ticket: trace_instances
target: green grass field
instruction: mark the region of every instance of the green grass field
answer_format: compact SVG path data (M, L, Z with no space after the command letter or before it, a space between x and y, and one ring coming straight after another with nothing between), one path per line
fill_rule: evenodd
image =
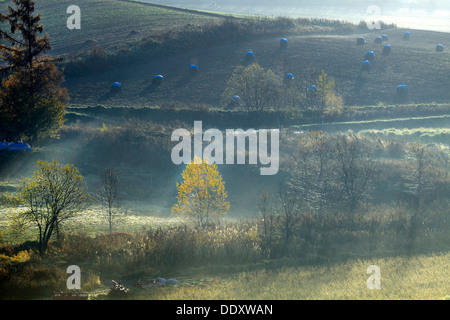
M67 79L66 85L70 91L71 103L77 105L152 106L170 102L180 104L188 101L192 104L205 104L216 107L221 106L220 96L229 77L236 66L243 63L243 56L250 48L256 53L256 61L266 69L272 69L281 80L286 72L294 73L297 86L306 86L307 66L312 64L318 72L323 68L335 82L337 92L344 97L344 105L375 105L381 102L387 105L392 104L396 86L400 84L408 85L411 103L446 102L450 96L445 86L450 62L450 57L447 51L440 53L434 51L436 43L445 43L446 33L415 30L411 41L402 41L403 29L379 30L389 35L389 41L379 44L372 43L379 34L375 31L361 30L343 35L332 34L333 23L324 27L317 21L291 30L289 34L282 35L289 38L289 48L281 53L279 49L279 37L271 37L222 45L218 44L206 49L185 51L181 54L165 59L152 60L138 66L97 72L93 75ZM201 26L214 21L223 21L226 15L215 14L140 3L133 1L119 1L83 0L77 4L81 10L82 23L81 30L69 30L66 26L68 1L43 0L38 3L37 10L41 13L45 31L50 34L55 53L74 53L89 49L93 42L105 48L134 46L142 38L171 30L176 31L187 25ZM360 76L360 67L365 51L373 50L376 56L371 73L365 78ZM157 89L150 87L151 76L162 73L166 79L165 83ZM120 95L108 96L109 87L113 81L121 81L123 89ZM195 77L190 77L187 68L191 62L200 66L200 73ZM394 47L390 56L381 55L382 47L388 43ZM358 46L355 39L363 35L367 41L366 45Z
M172 10L163 7L129 1L113 0L84 0L75 2L68 0L39 0L36 5L36 10L41 13L43 28L51 36L51 43L55 53L59 54L74 53L80 50L85 50L90 48L89 44L93 41L106 48L120 44L127 43L145 36L179 28L189 23L197 25L220 19L219 15L210 14L184 10ZM72 15L66 13L67 8L74 4L80 7L81 15L81 30L68 30L67 25L67 19ZM5 0L0 6L1 11L11 2Z
M176 288L152 289L141 290L135 293L137 299L199 300L325 300L437 300L448 299L450 290L450 280L445 276L448 269L449 253L439 253L376 259L355 259L342 263L319 266L285 267L242 272L226 277L207 278L203 285L189 286L189 281L181 282ZM380 267L381 283L380 289L368 289L367 280L373 273L367 274L367 268L372 265Z
M71 93L72 105L147 106L153 106L171 102L175 105L182 105L187 101L192 104L204 104L216 107L221 107L221 97L227 81L236 66L244 63L245 52L251 48L255 53L256 60L263 68L273 70L280 80L287 71L295 75L294 84L299 86L299 90L306 88L308 76L307 66L311 64L317 71L324 70L336 83L336 91L343 97L345 106L376 105L380 103L387 105L393 105L396 85L408 84L409 96L409 103L445 103L449 98L449 93L446 87L450 57L448 53L434 53L435 43L444 41L445 34L420 31L414 31L416 35L415 40L408 43L401 40L402 30L387 30L392 39L389 43L393 45L394 51L388 56L381 56L382 45L373 45L372 43L377 34L373 33L365 35L369 42L363 46L356 46L356 35L336 36L311 36L289 35L289 48L283 52L279 52L279 37L223 45L203 50L189 51L177 56L136 66L104 72L100 72L94 75L68 79L67 85ZM360 65L367 50L373 50L377 55L371 71L365 79L360 76ZM124 89L119 94L112 96L108 95L110 84L115 81L120 81ZM157 88L151 87L151 77L156 74L162 74L165 78L165 82ZM201 71L194 77L189 76L188 67L190 63L196 63Z
M170 269L158 272L142 265L138 259L134 262L135 268L130 268L128 259L120 258L121 250L125 254L128 249L126 245L117 252L112 251L112 263L106 271L93 271L99 262L94 260L83 261L81 256L72 257L66 254L53 254L46 264L62 274L66 264L76 262L85 272L92 275L83 284L84 291L88 292L92 300L118 298L108 295L112 279L119 281L131 289L130 295L121 297L125 299L148 300L437 300L448 299L450 294L450 281L447 275L450 255L449 251L410 252L392 252L382 250L370 257L366 256L350 255L343 259L331 260L310 264L292 259L267 260L252 264L226 263L206 265L180 269ZM139 233L144 230L175 227L184 221L175 218L159 217L155 209L152 216L148 214L149 206L141 208L148 213L139 215L139 207L135 204L134 213L129 215L117 227L123 232ZM88 211L66 224L65 232L93 236L107 233L106 217L99 216L100 210L96 208ZM158 276L178 279L178 285L143 289L134 287L135 281L144 275L150 277ZM373 265L380 267L381 289L369 289L366 282L373 273L367 273L367 268ZM16 263L26 263L29 256L15 256ZM123 259L123 268L119 268L120 263L114 259ZM49 299L49 295L41 294L40 299ZM24 235L26 239L33 239L32 234ZM37 263L36 270L43 267ZM100 254L97 259L103 259Z

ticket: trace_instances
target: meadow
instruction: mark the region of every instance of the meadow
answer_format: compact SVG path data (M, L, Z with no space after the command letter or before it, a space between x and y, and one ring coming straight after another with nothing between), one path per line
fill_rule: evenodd
M403 41L402 36L406 30L383 24L383 30L367 30L364 23L357 24L321 19L251 17L181 9L129 1L82 0L78 2L82 12L82 29L69 31L65 25L70 1L43 0L38 2L46 32L50 34L55 54L62 55L71 103L66 107L66 120L57 137L39 141L28 154L0 154L0 299L50 299L54 291L65 290L67 265L78 264L83 272L83 291L89 292L91 299L208 300L222 299L299 300L307 299L430 300L450 299L450 284L448 274L450 222L449 218L450 92L447 88L450 62L449 51L435 52L435 44L445 42L449 34L411 29L412 41ZM173 215L171 208L176 202L177 188L184 167L174 165L169 157L172 149L171 133L178 128L192 129L193 120L202 120L207 128L280 128L280 173L272 177L261 176L255 165L218 166L232 207L226 215L215 219L208 229L199 228L193 221ZM99 186L100 173L106 168L114 168L120 180L123 215L113 227L114 234L109 236L105 209L97 202L62 225L60 237L53 236L47 257L40 257L35 250L38 230L32 226L13 225L15 214L24 208L13 207L8 196L17 193L21 178L32 176L37 160L53 160L76 165L85 179L89 191L94 195ZM286 71L295 75L290 88L282 85L281 99L255 116L242 107L231 108L224 103L222 94L236 66L245 65L244 53L251 48L255 53L255 61L266 70L272 70L280 84ZM322 69L335 83L335 94L342 98L342 106L321 112L319 120L304 98L306 86L317 80ZM341 173L348 163L355 163L358 180L370 171L370 184L354 193L360 197L356 209L349 207ZM133 286L139 278L158 276L180 280L176 286L141 289ZM289 212L282 197L279 186L286 181L296 186L296 209ZM367 289L367 268L372 264L381 268L381 290ZM388 57L382 54L383 45L372 42L382 33L387 33L394 50ZM361 63L367 50L374 50L376 58L368 75L361 72ZM116 296L111 293L111 280L119 281L131 289L130 295ZM395 89L398 84L408 84L408 100L401 104L395 102ZM417 173L414 144L424 149L425 172ZM303 167L319 173L317 163L326 158L326 180L318 180ZM150 82L154 74L163 74L165 81L156 87ZM200 66L199 72L192 76L187 68L193 62ZM120 81L123 88L118 92L111 92L111 83ZM289 47L280 49L280 37L288 37ZM338 149L347 141L361 153L352 153L355 149ZM368 42L358 46L356 38L363 35ZM308 181L311 192L304 186L297 186L302 181ZM426 187L423 193L416 192L419 184Z
M198 229L194 221L173 215L169 209L175 202L177 173L175 168L145 164L139 161L154 145L133 154L124 153L121 157L115 156L113 161L127 163L137 158L133 171L126 170L128 164L117 168L124 182L121 186L125 200L123 204L124 214L113 228L114 234L109 238L107 219L104 208L95 203L89 208L64 224L62 239L55 238L46 258L42 259L35 253L22 249L36 238L36 227L11 229L10 215L19 209L3 206L0 224L3 232L2 261L3 276L9 277L2 290L8 299L36 298L49 299L53 290L63 290L65 283L64 267L70 264L79 265L87 278L82 287L95 299L258 299L444 299L448 293L448 282L445 270L448 266L449 221L448 217L448 169L445 163L448 148L429 146L430 176L435 186L434 192L427 195L421 223L411 239L414 210L410 203L412 199L402 182L410 167L407 155L409 142L361 133L360 138L371 158L376 160L378 176L374 180L375 188L370 201L358 210L350 220L348 211L339 209L338 201L324 214L311 213L306 207L294 214L295 221L290 224L290 239L286 241L288 217L278 202L277 185L281 179L263 179L251 168L221 168L232 206L228 215L215 219L209 230ZM296 135L292 133L284 133L282 147L282 175L287 176L287 164L292 162L298 149ZM133 286L139 278L158 276L177 279L180 283L173 287L142 290ZM365 281L369 276L364 272L368 265L377 265L382 269L383 291L367 289ZM102 149L97 149L95 141L105 144L104 136L85 132L92 159L101 159ZM78 165L84 170L91 192L95 192L97 175L100 165L96 168L83 166L84 158ZM119 281L132 289L129 296L115 296L110 293L111 280ZM113 138L119 131L103 129L120 150L127 149ZM4 181L3 190L13 192L18 180ZM156 166L152 187L144 177L152 166ZM265 189L271 193L266 204L257 201ZM17 292L19 284L29 290ZM137 135L143 129L135 127ZM169 180L166 172L173 172ZM67 157L72 157L66 152L61 152ZM330 284L331 278L338 279Z
M241 272L227 277L208 279L205 284L198 286L181 285L175 288L164 289L159 292L136 292L137 299L150 299L187 300L321 300L433 300L450 299L446 290L450 284L447 279L440 276L447 271L449 258L448 254L431 254L417 255L413 257L404 256L369 259L356 259L341 263L318 266L282 267ZM366 271L370 265L379 265L381 272L381 289L369 289L366 282L370 275Z
M435 300L448 299L449 280L446 276L448 268L448 248L443 244L448 242L448 232L427 231L428 235L422 235L413 249L402 247L400 231L384 229L371 234L363 230L350 232L338 228L333 236L324 232L320 237L306 238L306 232L298 233L288 253L277 258L265 258L261 253L260 227L257 222L249 220L229 222L227 218L214 230L203 232L193 229L183 221L164 218L164 221L153 218L130 215L117 227L131 233L117 233L111 238L106 235L105 223L90 213L89 218L85 215L67 225L63 242L51 248L46 259L42 260L31 251L16 251L3 245L0 257L2 262L2 277L9 273L9 281L2 284L2 299L51 299L52 292L64 290L66 278L65 269L70 264L79 265L83 271L82 278L82 290L89 293L91 300L105 299L168 300L340 300ZM179 284L170 286L142 289L134 285L141 279L154 277L176 278ZM381 289L371 289L366 285L370 274L366 269L372 265L379 266L381 275ZM116 295L110 291L112 280L118 281L131 290L128 295ZM283 243L279 242L278 250L283 250Z
M53 53L63 55L70 53L74 54L81 51L89 51L92 45L98 45L105 49L109 49L121 43L126 43L136 41L145 36L177 29L183 27L189 22L195 21L196 26L224 18L222 16L184 10L172 10L148 4L144 5L128 1L116 1L86 0L79 1L75 4L80 7L83 22L80 30L68 30L66 23L71 14L66 13L67 8L74 3L67 0L59 1L49 0L37 1L36 9L41 15L42 21L46 31L52 39ZM8 0L1 4L2 9L9 5Z

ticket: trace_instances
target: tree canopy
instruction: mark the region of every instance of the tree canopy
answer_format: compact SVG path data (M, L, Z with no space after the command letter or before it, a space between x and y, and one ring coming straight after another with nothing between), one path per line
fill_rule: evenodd
M12 0L14 6L8 6L8 14L0 13L0 23L9 25L9 28L0 29L0 49L2 64L0 72L3 76L0 91L0 117L1 133L9 139L19 140L26 139L34 141L41 137L55 134L64 121L65 105L69 98L66 88L60 88L64 78L62 72L57 69L56 63L58 59L45 54L51 48L48 34L41 36L43 32L43 26L40 22L41 18L39 14L35 14L35 0Z
M258 63L254 63L246 67L242 66L236 67L233 73L228 81L227 86L223 94L223 97L228 100L233 96L236 95L240 97L241 101L248 111L256 114L274 105L279 97L281 88L280 82L271 70L265 70Z
M85 184L84 179L75 166L70 164L61 167L55 160L50 163L45 161L38 161L36 165L37 169L34 173L32 178L24 178L20 187L19 204L27 209L21 214L24 220L32 223L38 228L39 234L39 249L41 254L45 253L48 243L52 236L54 231L58 232L58 229L61 223L69 219L87 207L90 198Z
M222 178L217 169L217 165L208 163L207 161L197 159L188 165L182 174L183 182L177 184L178 194L177 199L179 203L172 207L172 212L189 217L196 217L200 227L208 227L209 218L218 216L226 213L230 209L230 204L226 201L227 195Z

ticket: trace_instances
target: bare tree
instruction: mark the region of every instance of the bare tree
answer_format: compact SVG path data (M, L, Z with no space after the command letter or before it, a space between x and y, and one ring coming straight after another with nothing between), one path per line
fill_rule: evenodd
M108 218L109 228L110 235L112 235L112 229L113 223L117 221L120 216L123 215L122 206L121 195L120 197L119 181L118 177L116 173L113 168L107 168L103 173L101 177L100 184L99 188L97 192L97 198L100 203L106 210Z
M417 228L423 215L425 198L430 193L433 188L431 177L429 170L430 166L430 160L427 154L424 146L414 142L409 148L407 157L408 161L408 165L406 173L403 177L405 191L412 196L412 202L413 212L411 220L410 233L411 239L414 239L416 234Z
M302 139L298 149L294 156L294 165L291 171L289 183L296 192L306 210L313 210L322 214L330 201L330 196L334 173L334 149L327 134L319 131L311 132L307 137Z
M410 146L408 155L407 156L409 164L407 172L404 176L404 184L407 192L413 196L413 206L420 211L423 207L425 196L432 188L430 179L427 173L429 166L430 161L427 157L425 150L425 147L417 143L415 143Z
M280 206L281 206L280 210L283 228L283 232L285 243L289 243L293 236L295 227L297 226L300 220L300 213L298 205L298 199L289 184L283 182L279 186L279 191L278 193Z
M261 246L265 256L270 258L272 254L272 249L274 245L276 239L276 235L277 217L273 208L269 195L266 191L263 191L260 197L258 207L260 216L258 220L260 221L262 234L261 233L262 246Z
M344 134L336 143L336 157L337 165L336 170L337 178L337 190L342 200L342 205L349 210L350 218L353 222L355 212L362 202L369 200L372 194L373 184L373 176L375 168L373 161L365 153L361 142L356 135L349 136Z
M295 229L299 224L301 216L298 204L299 200L296 196L291 186L285 182L281 182L279 185L278 192L275 198L272 201L267 192L263 192L260 197L259 206L260 219L262 246L263 251L266 256L271 257L278 253L283 254L283 250L286 250L294 235ZM274 250L274 248L280 249L280 252Z

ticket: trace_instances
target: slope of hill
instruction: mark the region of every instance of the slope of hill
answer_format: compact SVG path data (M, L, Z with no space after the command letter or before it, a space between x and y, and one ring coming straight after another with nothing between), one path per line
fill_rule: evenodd
M257 62L264 68L273 70L281 80L286 71L295 74L295 84L304 89L309 64L319 72L323 69L336 83L336 90L343 96L345 106L357 105L392 104L396 85L403 84L408 86L411 103L449 102L450 92L446 87L450 74L450 56L447 49L443 52L434 52L437 43L448 44L448 33L413 30L411 41L402 41L403 29L376 31L367 30L367 34L317 34L312 35L298 34L285 35L289 37L289 47L282 52L279 48L279 37L270 36L241 42L212 46L205 49L185 51L181 54L162 60L152 60L147 63L105 72L96 72L88 76L69 77L65 84L69 89L73 105L150 106L165 104L204 104L216 107L221 105L221 94L231 73L236 66L244 63L244 53L250 49L254 50ZM65 24L69 15L65 11L72 2L68 0L41 0L36 4L46 31L50 34L55 54L72 54L90 48L90 44L96 43L105 48L129 42L135 42L146 36L179 29L187 24L202 24L223 19L225 16L198 11L180 9L129 0L82 0L77 3L81 10L81 30L69 30ZM371 71L365 78L361 74L361 63L364 59L364 52L374 50L376 57ZM165 76L165 82L157 87L151 85L151 78L157 73ZM124 90L114 95L110 95L110 85L116 81L120 81ZM390 40L381 44L374 44L373 40L380 33L388 33ZM190 75L188 67L192 62L200 66L200 72L194 76ZM382 56L382 48L387 42L393 46L393 52L388 56ZM367 43L361 47L355 43L358 36L366 36ZM9 1L0 4L0 10L4 10Z
M321 1L299 0L229 0L223 1L187 0L134 0L142 2L159 3L177 7L218 12L237 13L248 15L261 15L297 17L321 17L331 19L345 20L354 23L372 19L376 16L385 22L393 22L399 27L450 32L449 18L450 12L449 2L444 0L424 0L420 1L404 0L325 0ZM378 7L379 12L375 13Z
M201 24L222 18L221 16L192 10L177 10L147 3L140 3L131 1L113 0L81 0L77 1L65 0L39 0L36 4L36 11L40 13L44 27L44 31L50 34L53 53L59 54L72 53L79 50L89 49L89 45L94 42L106 48L116 44L135 40L147 35L178 28L188 23L195 24ZM67 20L72 14L67 12L67 8L72 5L77 5L81 12L81 30L68 30L67 25ZM6 12L6 6L11 5L11 1L0 2L0 12Z
M83 77L71 78L66 83L70 91L73 104L103 104L113 106L151 106L165 103L182 104L206 104L212 106L219 106L222 93L229 77L236 66L244 63L245 52L250 49L254 51L256 60L262 67L273 70L281 79L286 72L292 72L298 85L302 85L307 76L308 66L312 65L317 71L324 70L336 83L336 89L343 96L345 105L357 105L392 104L397 85L404 84L408 86L410 102L418 103L441 102L449 102L450 94L447 85L450 74L450 55L448 51L435 52L436 43L441 43L445 45L448 38L447 33L413 30L411 41L405 41L401 38L405 30L394 29L382 31L389 35L389 41L378 44L373 43L377 33L362 34L367 40L366 45L357 45L356 40L359 35L289 35L289 47L283 51L279 49L279 38L273 37L212 47L204 50L190 51L174 57L144 64ZM376 56L370 72L365 76L361 74L361 64L367 50L373 50ZM109 94L110 84L117 80L123 84L123 91L114 95ZM151 79L155 74L162 74L165 78L164 83L157 87L151 85ZM200 72L194 76L189 75L188 65L195 62L200 68ZM386 42L392 45L392 54L385 56L381 53Z

